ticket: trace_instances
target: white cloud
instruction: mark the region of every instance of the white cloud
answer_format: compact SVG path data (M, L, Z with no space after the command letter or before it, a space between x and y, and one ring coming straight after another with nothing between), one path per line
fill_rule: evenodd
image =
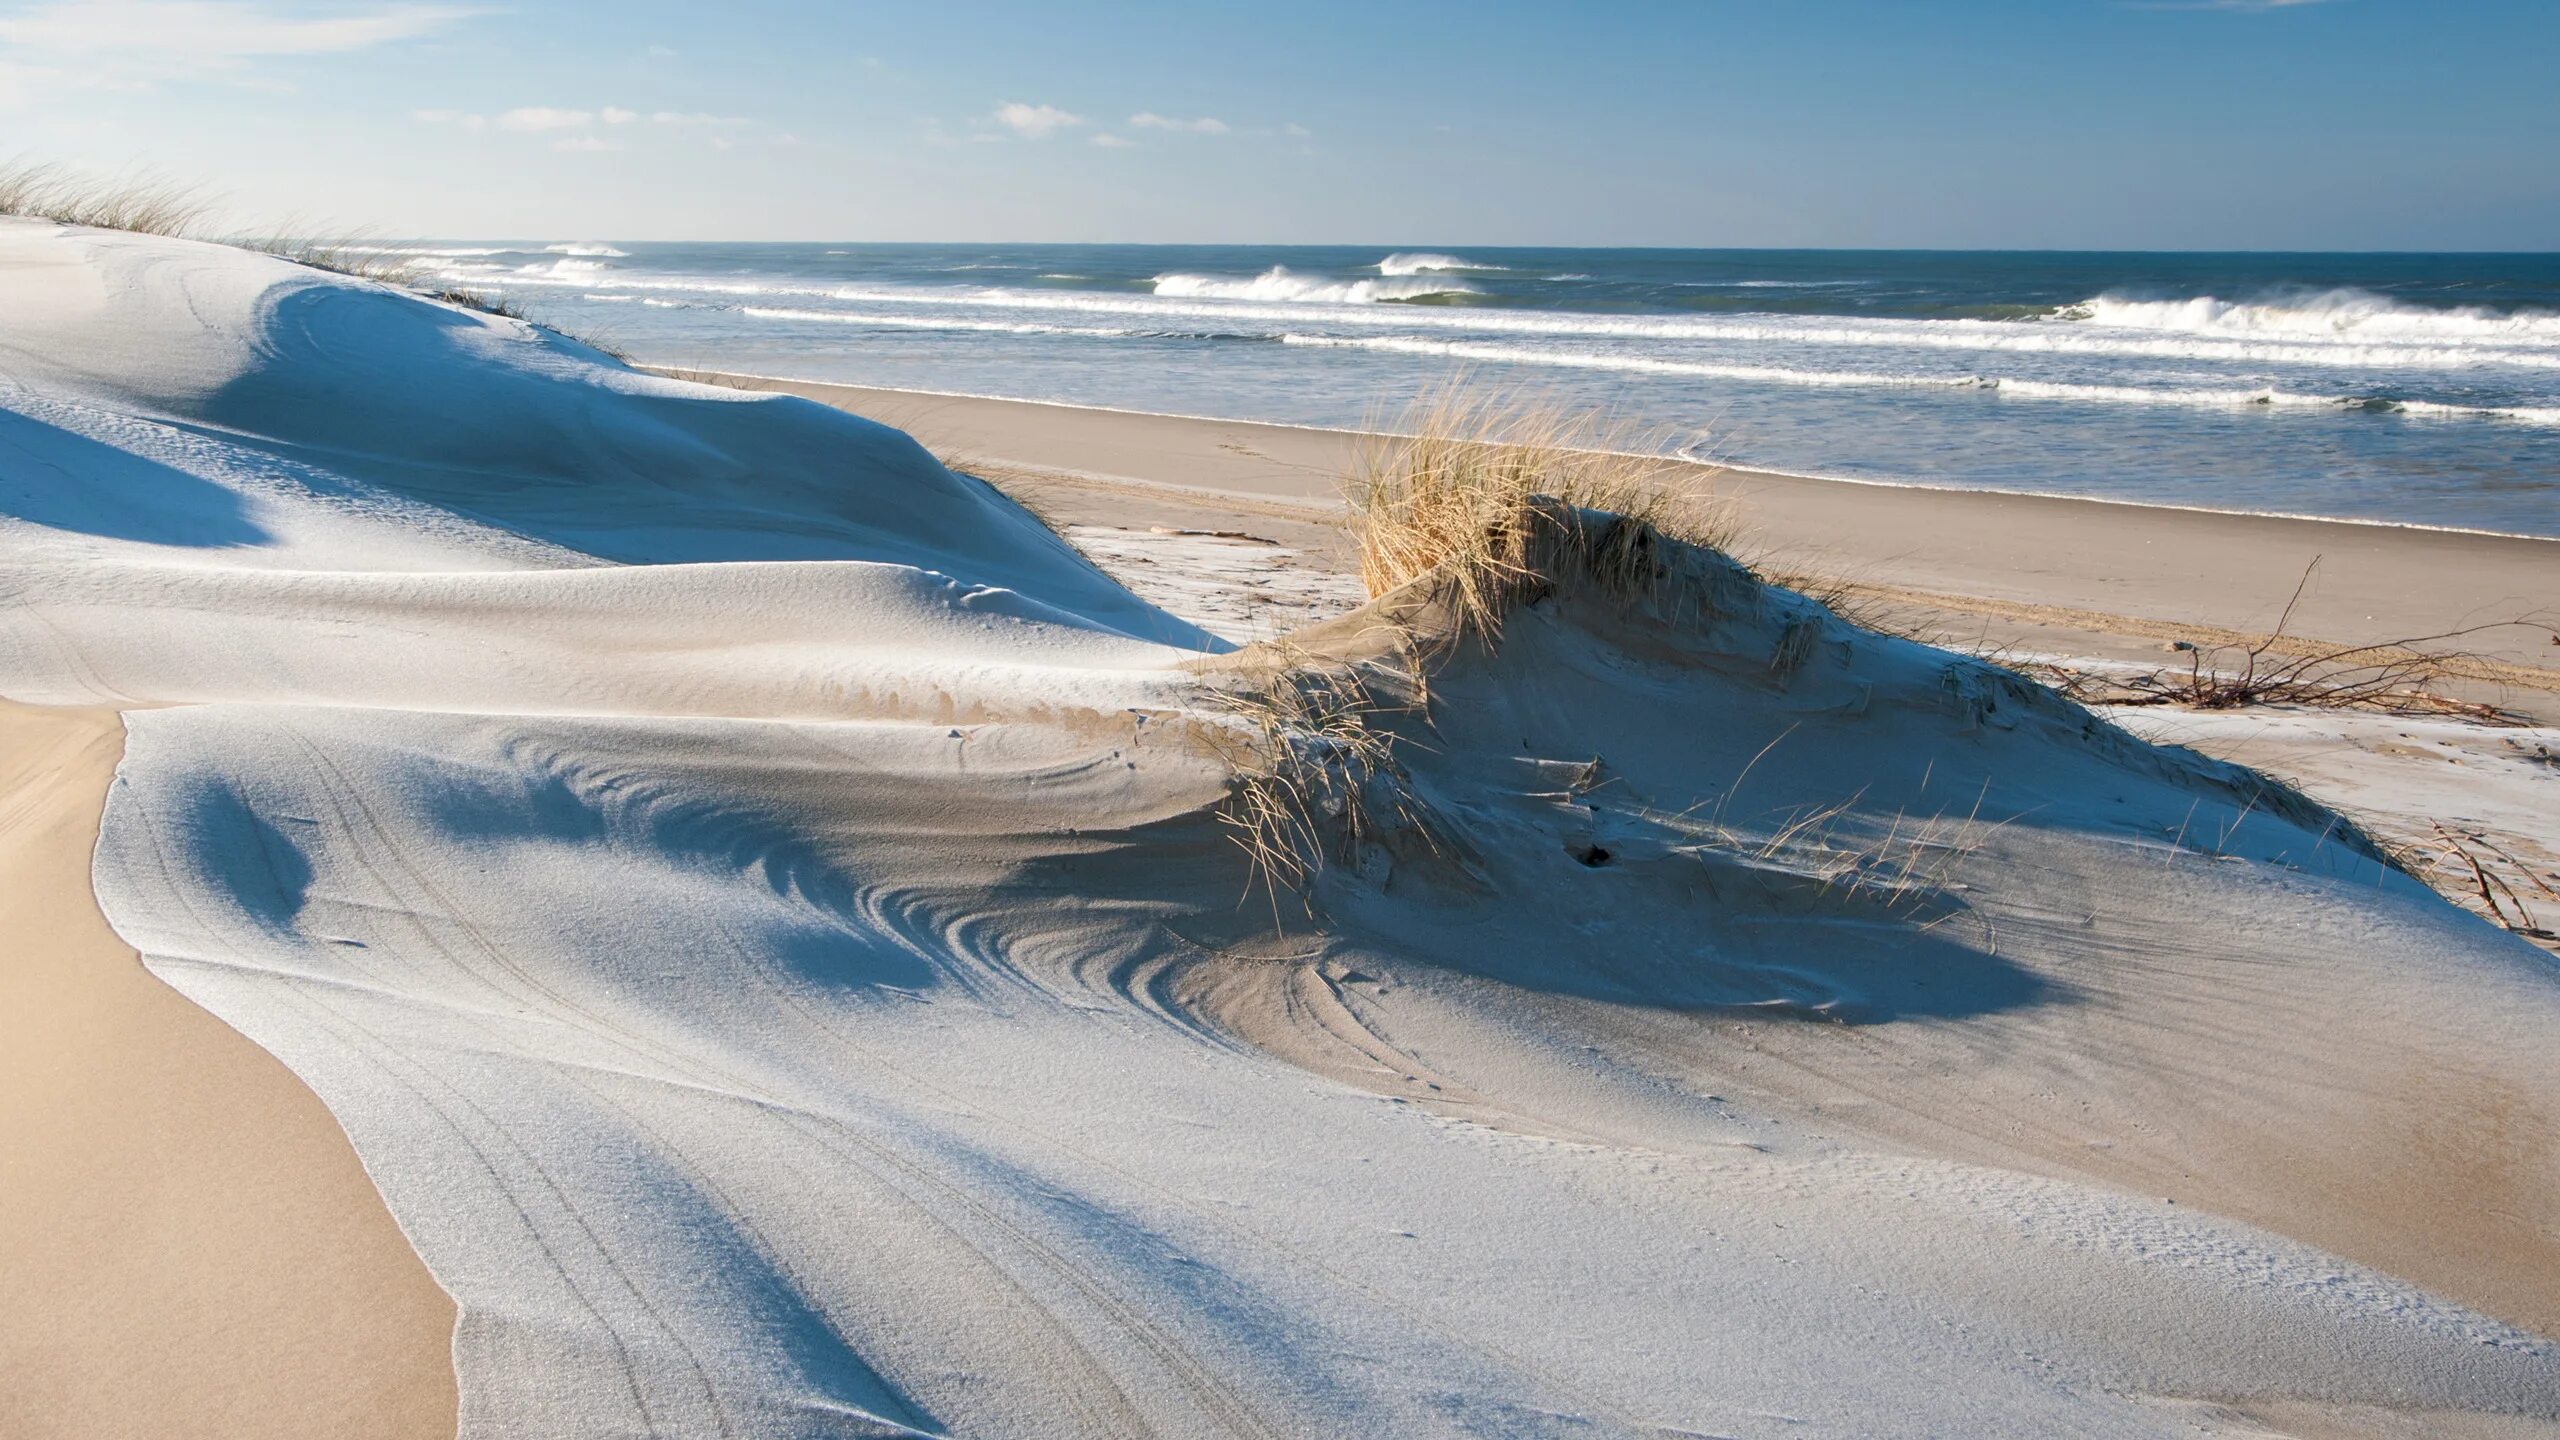
M992 118L1022 137L1035 140L1044 139L1060 129L1076 127L1086 123L1083 117L1047 104L1034 105L1021 102L1006 102L998 107Z
M1100 148L1130 148L1134 143L1126 138L1110 132L1100 132L1092 136L1090 143Z
M595 109L548 106L517 107L494 116L443 108L413 110L412 117L421 123L450 126L473 133L493 129L517 134L558 136L554 149L589 152L624 149L623 143L597 138L596 127L634 127L645 121L654 126L674 128L703 128L716 131L753 127L756 122L747 118L669 111L644 113L630 107L607 105ZM797 144L796 136L773 136L771 144ZM728 148L728 141L715 134L712 142L720 148Z
M0 109L32 102L40 89L142 90L162 81L201 79L268 89L279 82L260 81L246 72L259 59L344 53L425 36L477 12L455 6L420 4L373 5L327 16L284 10L263 0L59 0L0 12L0 48L11 52L10 62L0 62Z
M1230 132L1230 127L1223 121L1213 117L1202 117L1190 120L1177 119L1150 112L1141 112L1130 117L1128 122L1132 127L1211 135L1222 135Z
M1281 127L1281 134L1294 138L1310 138L1313 133L1309 128L1302 124L1295 122L1288 122Z
M341 53L423 36L476 12L442 5L395 4L332 16L286 14L256 0L59 0L0 17L0 43L61 55L139 54L183 60L201 66L253 57Z
M449 124L468 130L477 131L486 128L487 118L478 114L446 109L420 109L412 112L413 118L422 123L435 124Z
M497 116L494 122L498 129L519 132L541 132L554 130L583 128L594 122L595 116L591 111L541 106L527 106L509 110Z

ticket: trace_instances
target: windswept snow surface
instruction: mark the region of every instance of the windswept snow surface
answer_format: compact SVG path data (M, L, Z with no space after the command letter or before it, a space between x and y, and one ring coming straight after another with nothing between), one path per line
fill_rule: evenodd
M1687 630L1563 599L1523 616L1501 654L1453 663L1410 794L1460 845L1369 847L1279 934L1212 812L1227 778L1184 734L1228 645L1122 591L1011 505L890 431L802 401L655 380L546 333L217 246L0 222L0 695L136 706L95 865L102 905L157 973L279 1055L328 1103L461 1316L455 1347L465 1436L2249 1435L2264 1405L2518 1424L2560 1417L2560 1354L2547 1338L2559 991L2546 960L2386 870L2324 815L2223 766L2146 746L1972 662L1869 636L1703 564L1722 601ZM1359 616L1309 640L1358 652Z

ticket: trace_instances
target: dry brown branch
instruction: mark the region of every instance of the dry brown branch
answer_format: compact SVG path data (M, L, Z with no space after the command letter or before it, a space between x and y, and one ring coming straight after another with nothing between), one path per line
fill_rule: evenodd
M2496 724L2520 724L2522 719L2494 705L2447 696L2435 688L2481 658L2455 646L2455 642L2500 629L2537 623L2526 617L2365 644L2304 647L2286 644L2286 629L2320 561L2313 558L2269 634L2248 643L2206 646L2183 641L2173 643L2189 657L2186 667L2115 677L2044 662L2018 666L2078 702L2090 704L2228 709L2266 705L2363 710L2402 715L2449 716Z
M2481 832L2454 829L2439 821L2429 822L2440 848L2421 872L2441 889L2446 889L2440 879L2448 869L2455 871L2454 883L2478 901L2478 909L2488 920L2515 934L2549 944L2560 943L2560 933L2543 926L2515 886L2511 873L2547 896L2560 899L2559 892L2516 857Z

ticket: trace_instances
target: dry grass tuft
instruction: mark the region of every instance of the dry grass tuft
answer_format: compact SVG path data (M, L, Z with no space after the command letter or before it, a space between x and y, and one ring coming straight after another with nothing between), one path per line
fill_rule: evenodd
M0 164L0 215L45 219L57 223L164 236L185 236L193 231L213 204L203 189L145 175L120 180L85 177L56 165L14 160Z
M1373 852L1454 856L1464 853L1454 835L1413 790L1396 753L1401 742L1389 717L1419 710L1420 702L1387 699L1386 687L1412 691L1414 677L1369 666L1332 665L1284 651L1280 663L1256 685L1216 692L1216 707L1228 723L1201 728L1202 743L1229 769L1234 785L1219 815L1273 904L1276 926L1282 889L1308 897L1318 876L1335 867L1363 868Z
M280 235L264 237L237 237L225 242L235 247L273 256L308 267L404 289L419 289L422 282L420 259L381 247L362 245L353 240L323 240L306 235L289 223Z
M465 288L444 287L420 292L428 298L478 312L509 319L530 321L524 310L513 301Z
M1378 435L1365 445L1345 486L1362 581L1372 599L1428 575L1447 586L1460 633L1494 643L1511 608L1573 580L1627 601L1654 597L1664 573L1652 550L1664 537L1720 549L1730 544L1730 527L1713 508L1687 498L1676 482L1695 467L1659 454L1659 447L1596 416L1575 414L1499 392L1469 389L1462 380L1423 396L1395 433Z
M1421 397L1398 432L1373 436L1344 483L1364 587L1373 599L1426 578L1443 588L1450 624L1427 639L1408 630L1394 662L1335 663L1283 650L1258 683L1219 701L1235 723L1230 739L1213 745L1236 779L1224 818L1275 902L1283 888L1305 895L1322 872L1379 853L1425 853L1463 861L1464 847L1406 783L1389 714L1410 711L1427 727L1432 668L1463 640L1495 644L1512 609L1568 587L1629 603L1663 600L1673 570L1662 553L1668 540L1722 548L1731 537L1714 508L1687 499L1676 483L1696 466L1662 456L1647 437L1460 381Z
M180 238L191 238L215 202L203 189L149 177L101 181L49 163L0 161L0 215L39 218L66 224ZM462 288L428 288L417 259L347 241L329 241L288 235L227 238L219 242L314 268L378 283L487 314L528 322L628 364L630 357L609 343L535 320L512 301Z

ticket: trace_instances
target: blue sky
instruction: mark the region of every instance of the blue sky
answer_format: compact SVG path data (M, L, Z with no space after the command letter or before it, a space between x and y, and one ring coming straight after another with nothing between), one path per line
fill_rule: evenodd
M306 4L288 0L0 0L0 151L115 171L143 165L221 190L239 224L337 224L408 236L2130 248L2560 249L2560 0L1665 0L1661 3L937 4L780 3Z

